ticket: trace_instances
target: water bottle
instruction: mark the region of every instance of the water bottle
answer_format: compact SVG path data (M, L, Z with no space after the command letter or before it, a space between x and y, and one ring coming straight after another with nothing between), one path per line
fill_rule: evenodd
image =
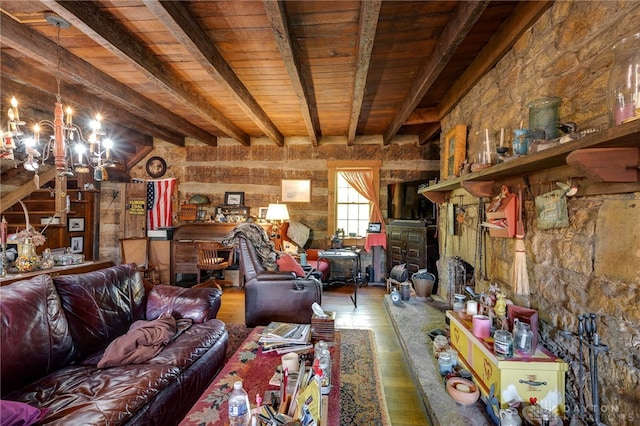
M241 380L234 382L233 391L231 392L228 404L228 413L230 426L247 426L250 420L249 403L248 395L243 388Z

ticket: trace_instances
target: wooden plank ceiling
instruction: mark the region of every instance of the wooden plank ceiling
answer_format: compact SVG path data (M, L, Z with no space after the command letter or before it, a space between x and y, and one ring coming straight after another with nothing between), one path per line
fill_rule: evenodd
M551 2L483 1L474 2L434 1L221 1L159 2L151 0L33 1L0 1L0 44L2 124L4 128L10 96L19 99L22 118L35 120L52 112L59 77L62 102L73 107L80 120L99 110L105 118L105 125L118 145L118 136L127 141L119 153L130 156L151 143L151 136L182 146L187 136L216 147L218 137L228 137L248 147L252 138L266 138L281 147L287 137L306 137L316 146L323 143L323 137L340 136L350 145L362 135L383 135L384 144L391 144L396 135L418 135L418 144L438 137L441 119L485 72L489 71ZM66 29L52 26L50 16L60 16L72 25Z

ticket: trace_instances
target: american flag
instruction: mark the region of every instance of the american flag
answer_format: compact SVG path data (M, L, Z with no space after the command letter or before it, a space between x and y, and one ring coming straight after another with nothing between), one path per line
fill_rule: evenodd
M163 179L161 180L147 181L147 230L154 230L159 228L172 226L172 195L176 185L176 179Z

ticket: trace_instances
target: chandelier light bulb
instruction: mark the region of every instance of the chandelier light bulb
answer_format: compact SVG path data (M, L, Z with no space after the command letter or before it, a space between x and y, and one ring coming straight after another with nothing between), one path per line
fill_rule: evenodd
M78 163L81 164L82 162L82 157L85 153L86 152L86 148L83 144L79 143L78 143L74 145L75 149L75 150L78 156Z
M13 96L11 99L10 103L11 103L12 108L17 108L18 104L17 99Z
M72 115L73 111L71 107L68 106L66 109L66 124L67 126L71 126L72 124Z

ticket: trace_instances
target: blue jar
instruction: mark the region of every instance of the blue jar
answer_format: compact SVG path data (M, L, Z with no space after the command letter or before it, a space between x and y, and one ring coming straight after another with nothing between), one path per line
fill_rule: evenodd
M526 155L528 152L529 138L525 137L526 133L528 132L528 129L515 129L513 134L515 134L512 146L513 155Z

